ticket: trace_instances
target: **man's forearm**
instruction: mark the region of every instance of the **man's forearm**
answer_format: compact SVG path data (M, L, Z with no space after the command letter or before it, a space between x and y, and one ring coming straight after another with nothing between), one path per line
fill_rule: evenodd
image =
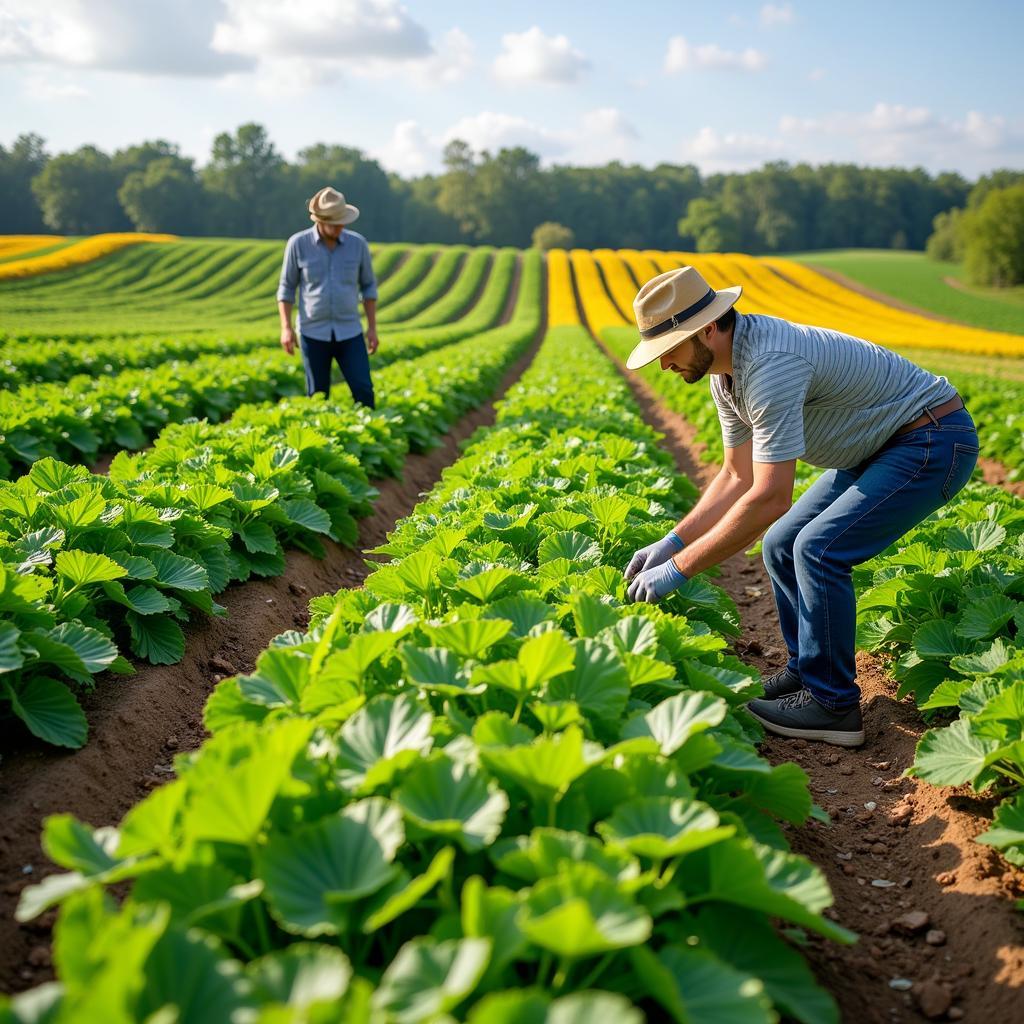
M749 488L750 484L722 469L705 489L697 503L676 527L674 532L688 545L698 540L722 520L727 513Z
M676 567L689 578L710 567L718 564L738 552L747 550L769 526L788 510L782 504L765 496L759 496L749 490L735 502L722 519L692 544L688 544L684 549L673 557Z
M279 299L278 304L281 328L292 326L292 317L293 303L287 302Z
M377 299L363 299L363 306L366 316L368 329L372 331L376 331L376 311Z

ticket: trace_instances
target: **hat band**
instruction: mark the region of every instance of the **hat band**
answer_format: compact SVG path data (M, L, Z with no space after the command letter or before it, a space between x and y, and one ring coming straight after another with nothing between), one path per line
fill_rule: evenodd
M713 288L709 288L708 292L695 303L680 312L674 314L667 320L663 321L648 329L639 331L640 337L646 340L659 336L676 327L680 326L687 320L704 309L713 302L718 294Z

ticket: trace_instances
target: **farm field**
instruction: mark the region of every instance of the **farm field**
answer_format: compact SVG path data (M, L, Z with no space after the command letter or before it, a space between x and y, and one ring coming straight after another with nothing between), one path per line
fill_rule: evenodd
M1024 986L1024 938L1015 902L1024 899L1024 501L1011 491L1023 468L1024 334L927 319L847 289L799 262L734 254L394 245L375 247L382 346L374 361L377 409L354 408L343 386L329 400L304 398L301 364L278 349L273 308L281 243L180 239L127 246L69 268L0 282L0 543L5 596L0 607L0 791L6 887L0 900L0 976L15 998L0 1009L8 1021L96 1019L115 1002L129 1021L172 1011L185 1020L750 1021L916 1020L930 998L978 1019L1011 1020ZM628 377L620 368L636 338L631 299L649 276L689 262L715 286L743 284L739 309L843 329L897 349L954 381L978 421L983 450L1009 488L977 482L856 575L869 745L840 754L766 736L744 707L783 653L760 560L740 555L652 606L628 602L621 569L635 548L658 538L692 503L723 453L708 389L649 368Z
M788 254L788 258L815 268L838 272L851 281L943 317L992 330L1024 333L1024 289L986 289L969 285L962 280L962 269L958 264L933 260L919 252L862 249L858 250L835 250Z

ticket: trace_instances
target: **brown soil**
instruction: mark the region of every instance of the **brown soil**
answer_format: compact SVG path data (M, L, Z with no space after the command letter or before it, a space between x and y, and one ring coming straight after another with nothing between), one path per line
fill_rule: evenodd
M979 462L983 478L986 483L1001 487L1020 497L1024 497L1024 481L1008 479L1008 468L998 461L982 457Z
M807 264L812 269L846 288L874 300L898 309L940 322L954 324L961 326L970 326L962 322L939 314L933 311L922 308L903 301L895 297L873 289L835 270L815 264ZM785 273L776 269L775 272L785 277Z
M828 826L814 821L787 829L792 846L824 870L836 899L828 915L861 936L856 944L844 947L812 937L804 950L819 980L839 1002L843 1022L874 1024L949 1018L946 1013L925 1019L923 1009L936 1010L946 1003L963 1012L965 1020L1002 1024L1020 1019L1024 996L1024 923L1011 902L1024 895L1024 875L988 848L972 841L991 821L991 801L980 800L963 789L938 788L900 776L913 761L917 741L926 728L912 701L895 699L895 685L878 660L862 653L858 657L858 681L863 691L866 745L854 751L771 736L761 749L772 762L796 761L808 774L814 799L832 818ZM724 562L718 582L734 598L741 612L743 635L733 646L740 656L766 674L784 666L786 657L768 577L761 560L739 554ZM664 445L673 455L679 468L703 488L719 468L701 460L694 427L666 409L639 378L625 374L648 422L665 435ZM915 983L910 992L889 987L898 978ZM915 911L928 915L924 918L900 920ZM874 879L897 883L890 887L875 887Z
M82 700L90 726L89 742L79 751L63 751L28 743L4 756L0 780L0 991L18 991L52 978L49 949L53 911L24 926L12 919L21 889L55 870L40 848L40 828L46 816L67 811L96 826L116 824L129 808L172 775L171 761L177 752L196 748L203 739L202 710L213 687L223 676L252 670L256 659L274 636L288 629L305 627L310 596L359 585L371 569L360 553L383 542L397 520L408 515L421 496L459 456L461 443L479 427L494 423L494 402L521 376L536 352L544 332L543 325L529 348L505 373L492 400L465 415L430 453L408 456L401 479L376 482L381 493L370 516L360 521L357 551L330 543L324 560L289 551L284 576L231 588L218 599L228 610L226 617L206 619L188 627L185 659L174 666L139 666L134 677L101 679L98 688Z

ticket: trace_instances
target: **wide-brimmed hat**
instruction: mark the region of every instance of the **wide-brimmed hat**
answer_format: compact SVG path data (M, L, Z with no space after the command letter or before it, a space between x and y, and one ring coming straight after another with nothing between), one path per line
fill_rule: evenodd
M357 219L360 211L356 206L347 203L344 195L332 187L328 186L317 192L309 202L308 209L312 220L328 224L349 224Z
M636 369L651 363L723 315L740 298L742 286L734 286L717 291L709 286L701 274L691 265L657 275L645 283L634 300L633 308L641 339L627 359L626 368Z

